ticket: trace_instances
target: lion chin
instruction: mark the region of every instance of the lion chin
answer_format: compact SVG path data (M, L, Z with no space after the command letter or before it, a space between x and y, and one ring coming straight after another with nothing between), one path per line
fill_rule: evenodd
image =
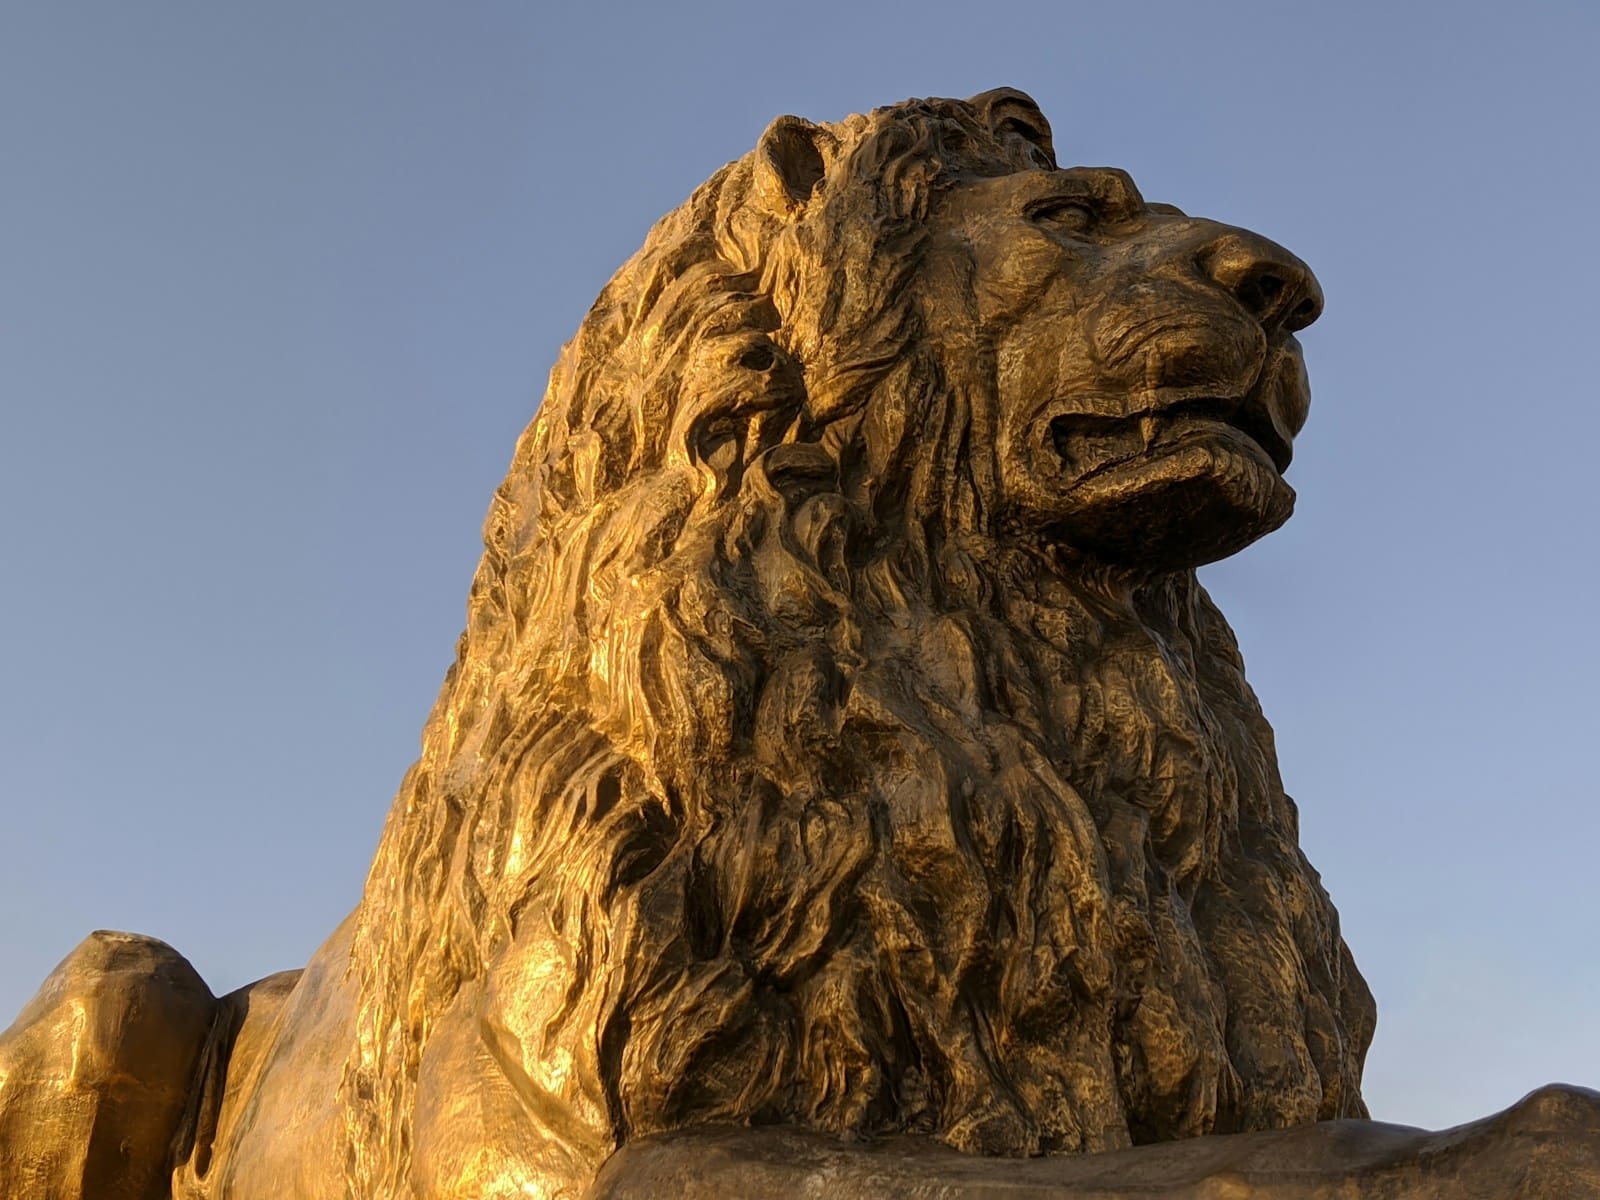
M1169 416L1124 419L1084 434L1081 422L1058 421L1052 430L1071 482L1064 491L1063 515L1050 533L1063 544L1123 568L1166 571L1204 564L1230 555L1283 524L1293 512L1295 494L1264 447L1264 439L1211 412L1187 408Z
M459 651L389 820L360 905L297 980L229 998L207 1041L180 1146L183 1196L579 1195L616 1147L654 1133L711 1125L780 1125L854 1139L913 1133L984 1154L1071 1153L1364 1114L1359 1078L1375 1015L1324 889L1296 843L1296 815L1232 637L1192 570L1278 527L1294 504L1283 474L1310 398L1295 336L1322 304L1310 270L1265 238L1146 201L1123 171L1057 165L1046 120L1022 93L1003 89L967 100L914 100L825 126L786 116L664 219L605 289L564 353L491 507Z

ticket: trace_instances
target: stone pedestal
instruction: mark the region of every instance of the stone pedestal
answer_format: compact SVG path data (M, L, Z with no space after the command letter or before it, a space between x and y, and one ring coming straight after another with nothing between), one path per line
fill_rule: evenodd
M1370 1121L1338 1120L1280 1131L1199 1138L1083 1157L1000 1159L963 1156L935 1143L905 1137L865 1147L782 1129L735 1129L676 1134L629 1144L606 1164L587 1200L801 1200L1123 1200L1162 1197L1226 1200L1575 1200L1600 1196L1600 1092L1552 1084L1493 1117L1440 1132Z

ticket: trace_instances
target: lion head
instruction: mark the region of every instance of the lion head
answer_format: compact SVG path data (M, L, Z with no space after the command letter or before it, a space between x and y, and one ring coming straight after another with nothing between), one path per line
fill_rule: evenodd
M913 1131L986 1153L1068 1152L1363 1113L1358 1080L1374 1014L1325 892L1297 846L1296 818L1232 637L1192 572L1282 524L1294 501L1283 474L1309 398L1295 331L1316 318L1321 296L1307 267L1265 238L1146 202L1122 171L1056 167L1048 124L1028 97L1006 89L963 101L911 101L826 126L785 117L664 220L606 288L565 351L489 513L466 633L384 837L358 920L361 1041L344 1070L355 1194L451 1194L470 1173L560 1194L625 1139L701 1123L792 1123L855 1137Z

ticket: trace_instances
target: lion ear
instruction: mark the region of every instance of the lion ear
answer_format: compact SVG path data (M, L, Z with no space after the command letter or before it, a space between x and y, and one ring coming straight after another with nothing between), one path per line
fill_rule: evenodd
M772 122L759 141L755 157L756 184L761 197L777 216L786 217L803 208L826 173L828 159L838 150L837 138L826 129L794 116L781 116Z
M974 96L969 102L984 118L993 133L1002 140L1008 136L1017 136L1041 153L1047 165L1053 170L1056 166L1051 127L1034 100L1024 92L1010 88L999 88Z

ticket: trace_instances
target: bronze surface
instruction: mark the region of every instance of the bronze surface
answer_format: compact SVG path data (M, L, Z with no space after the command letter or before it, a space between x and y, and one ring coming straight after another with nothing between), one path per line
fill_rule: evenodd
M1296 816L1232 636L1193 572L1279 527L1294 506L1284 475L1310 399L1296 334L1320 313L1318 282L1290 252L1254 234L1146 201L1123 171L1056 166L1049 127L1028 97L1005 89L963 101L912 101L825 126L786 116L665 219L609 284L566 349L491 507L464 636L384 835L360 905L306 967L214 1001L199 983L134 1002L86 942L0 1043L0 1192L98 1196L83 1148L109 1129L141 1172L125 1194L190 1198L581 1196L619 1146L603 1195L648 1195L649 1171L693 1171L699 1127L779 1126L734 1152L746 1165L796 1147L896 1139L941 1172L944 1149L1011 1158L975 1167L1003 1183L1017 1156L1167 1153L1132 1146L1365 1117L1359 1077L1375 1014L1327 896L1297 845ZM160 1102L94 1119L131 1063ZM1029 1169L1059 1194L1108 1195L1104 1174ZM101 1016L100 1067L84 1071L67 1018ZM1195 1177L1151 1167L1150 1184L1181 1195Z

